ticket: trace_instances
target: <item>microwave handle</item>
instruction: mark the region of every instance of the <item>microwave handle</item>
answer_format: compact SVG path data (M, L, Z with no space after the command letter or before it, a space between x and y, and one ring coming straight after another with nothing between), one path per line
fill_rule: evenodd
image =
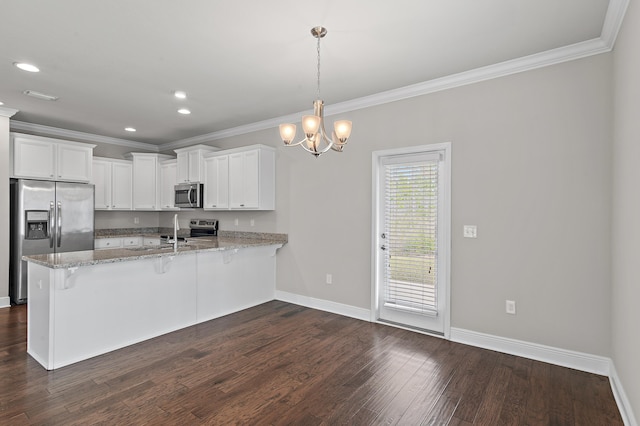
M187 199L189 203L190 206L193 206L193 204L191 200L192 186L189 186L188 194L187 195Z

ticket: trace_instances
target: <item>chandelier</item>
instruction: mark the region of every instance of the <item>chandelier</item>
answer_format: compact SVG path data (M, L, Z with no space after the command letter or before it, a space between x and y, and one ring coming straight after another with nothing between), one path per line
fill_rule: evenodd
M281 138L286 146L300 146L310 153L317 157L331 149L335 151L342 152L350 135L352 127L352 122L347 120L339 120L334 123L334 130L329 138L325 129L323 112L324 108L324 102L320 98L320 39L327 35L327 30L323 27L318 26L311 29L311 33L317 40L317 95L316 99L313 103L313 115L306 115L302 117L302 124L305 137L298 142L292 143L295 138L296 132L296 126L293 124L282 124L279 126Z

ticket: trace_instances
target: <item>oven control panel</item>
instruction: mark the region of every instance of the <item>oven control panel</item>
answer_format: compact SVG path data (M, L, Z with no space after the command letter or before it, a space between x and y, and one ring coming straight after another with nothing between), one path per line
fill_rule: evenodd
M190 228L193 229L212 229L217 230L218 228L218 220L214 219L191 219L190 222Z

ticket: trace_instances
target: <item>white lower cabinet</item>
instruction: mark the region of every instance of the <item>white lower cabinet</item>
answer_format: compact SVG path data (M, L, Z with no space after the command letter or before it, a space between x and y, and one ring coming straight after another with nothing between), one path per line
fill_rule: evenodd
M146 236L142 238L142 245L145 246L155 246L160 245L160 238L158 237L146 237Z
M122 240L123 244L123 247L137 247L141 245L141 239L143 238L139 237L135 236L136 237L124 237Z
M124 237L102 238L98 238L95 240L94 247L96 250L103 249L124 248L129 247L136 247L141 246L142 242L142 238L137 236L131 237Z
M122 238L97 238L94 243L94 248L97 250L101 249L105 249L122 248L123 246L123 242Z

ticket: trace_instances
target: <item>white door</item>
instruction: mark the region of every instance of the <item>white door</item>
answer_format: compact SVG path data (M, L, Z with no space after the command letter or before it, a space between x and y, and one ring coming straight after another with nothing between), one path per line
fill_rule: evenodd
M450 143L396 150L374 152L374 238L374 310L377 321L388 322L447 336L449 325L449 302L450 192Z

